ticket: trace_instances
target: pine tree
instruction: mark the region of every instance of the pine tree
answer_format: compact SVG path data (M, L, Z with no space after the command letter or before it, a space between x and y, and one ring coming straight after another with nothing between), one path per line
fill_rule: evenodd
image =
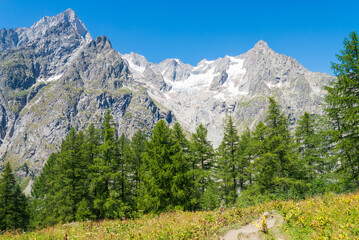
M303 175L306 175L306 178L310 181L314 179L317 173L323 173L322 166L323 166L323 162L320 155L320 145L321 141L319 136L315 127L315 119L314 115L308 114L310 113L305 112L298 121L296 126L295 133L298 151L301 158L303 162L302 163L304 168L302 169Z
M190 192L192 191L194 184L191 180L189 171L190 165L189 141L187 139L183 129L177 121L172 128L171 133L173 144L173 148L175 151L173 158L173 164L175 171L175 175L173 180L172 190L175 200L175 207L188 210L193 210L194 202L191 196Z
M330 120L331 130L330 134L332 139L332 145L337 157L341 162L340 167L346 171L349 176L348 182L359 187L359 129L359 94L359 40L357 32L353 31L344 41L344 49L339 52L336 56L339 62L337 63L332 63L332 68L337 77L337 81L331 83L329 86L325 88L326 92L325 100L326 104L324 109L326 112Z
M177 122L176 122L173 127L172 132L172 136L174 141L179 143L180 146L183 152L187 155L188 155L189 149L189 142L187 139L183 129L179 123Z
M211 184L214 188L214 184L212 184L213 178L212 170L214 166L214 151L212 146L210 142L207 138L207 130L202 123L197 128L195 133L191 134L190 148L191 170L190 174L193 182L192 202L196 203L195 209L202 208L208 208L212 201L212 206L219 200L209 196L214 194L206 193L207 190L213 190L208 188Z
M97 219L109 218L113 218L120 214L119 208L121 208L122 204L118 203L119 199L118 193L111 191L112 175L115 171L113 168L113 165L117 165L117 160L119 152L117 144L116 129L112 121L113 118L110 113L110 110L107 110L104 116L104 121L102 127L102 143L99 149L99 156L94 159L94 164L92 168L93 175L91 176L90 193L93 200L93 206L95 211L95 215Z
M288 121L280 110L280 106L278 104L273 98L269 98L269 104L268 113L264 123L259 121L253 133L251 148L254 155L254 160L250 167L252 171L253 180L256 187L262 194L279 192L286 194L287 190L290 188L295 191L303 185L298 169L303 168L298 161L294 149L294 145L292 137L288 128Z
M98 156L99 152L98 148L99 140L98 131L91 124L86 133L77 132L73 127L64 140L58 153L52 154L45 165L32 190L32 209L34 213L32 221L33 226L42 225L54 225L60 221L67 222L91 219L95 219L95 213L93 203L94 200L89 191L92 180L95 160Z
M99 155L100 151L100 147L99 149L101 138L101 134L99 130L95 128L93 124L90 124L87 130L85 135L84 152L84 156L86 161L89 165L90 166L94 164L95 160Z
M273 98L269 98L269 107L268 114L265 120L265 122L268 128L267 142L268 146L268 151L266 156L266 160L270 165L274 161L278 167L278 174L275 180L277 184L282 185L284 192L288 187L288 181L292 176L296 170L293 164L293 155L294 157L293 146L291 136L288 127L288 121L285 117L281 112L278 104Z
M275 159L274 154L270 151L268 142L269 138L269 129L261 120L256 126L253 132L253 148L254 160L250 166L251 171L253 175L253 180L255 185L259 190L263 194L268 191L273 192L275 187L275 180L277 176L278 170L278 163Z
M19 186L16 182L15 177L12 173L12 171L9 163L7 163L0 179L0 230L12 230L20 228L22 229L26 229L29 221L28 202L27 198L25 196L21 191Z
M178 208L188 209L189 207L186 202L188 190L186 182L187 180L186 172L188 171L186 162L184 159L182 150L179 141L174 141L174 137L168 125L164 120L160 120L155 126L152 132L151 140L146 143L146 150L143 156L142 174L141 179L143 186L142 193L142 198L139 203L139 207L147 212L161 212L180 207Z
M32 193L34 210L34 222L37 224L48 224L53 225L60 221L69 222L77 220L78 208L81 201L88 198L88 190L89 186L88 177L88 173L89 165L86 161L84 155L84 134L81 132L77 133L73 127L62 143L60 152L56 154L51 155L37 181L35 182Z
M14 226L15 229L22 229L26 230L29 223L30 216L29 209L29 200L21 190L19 184L16 184L14 192L14 197L13 202L15 207L14 210L13 218Z
M129 143L123 133L117 141L117 153L111 161L111 170L109 179L110 179L109 185L110 191L110 195L105 204L106 208L106 218L121 218L127 216L131 212L132 198L131 189L129 183L129 160L130 156Z
M141 181L141 177L142 173L141 168L143 162L143 158L142 156L145 150L146 138L145 134L140 130L138 130L134 135L131 140L130 145L130 171L132 174L132 178L130 181L132 182L132 186L134 198L134 202L136 203L140 197ZM135 203L133 207L137 210L137 206Z
M101 140L99 130L90 125L85 136L82 132L76 133L75 129L71 129L63 142L59 153L51 155L38 179L35 183L32 193L33 199L33 207L34 215L33 219L34 227L41 224L52 225L62 221L66 222L78 220L112 218L117 218L128 216L131 210L130 203L134 205L132 197L131 199L132 190L128 184L128 178L132 173L129 172L129 144L123 135L118 141L116 134L116 130L113 126L112 122L112 117L108 111L106 112L102 132Z
M100 153L101 133L100 129L96 129L93 124L90 124L85 134L83 148L82 146L84 164L88 167L86 168L87 174L87 179L85 180L87 183L87 187L86 192L84 197L78 205L76 216L77 221L84 221L90 219L96 219L94 207L94 196L90 192L91 182L93 181L92 177L96 175L95 172L97 168L95 164L97 159L99 158Z
M254 160L254 153L255 149L253 147L253 141L250 130L247 128L242 134L239 139L238 150L237 152L239 176L239 186L241 190L245 189L247 187L246 185L246 181L248 186L252 183L252 176L251 172L249 168L251 164Z
M52 206L57 209L59 216L59 220L67 222L76 221L76 217L78 205L87 195L88 184L87 179L88 167L84 159L83 152L84 135L82 132L76 133L76 131L73 127L61 145L61 151L58 156L58 162L57 180L54 186L56 190L54 197L56 200L56 205Z
M31 195L32 209L31 221L33 228L41 224L42 225L48 224L52 225L58 222L56 214L56 210L53 206L57 202L53 200L53 196L56 192L55 186L57 181L58 162L57 159L58 154L53 153L50 156L42 170L40 175L35 182L32 189Z
M239 185L238 184L239 179L238 160L238 153L237 155L239 140L238 133L232 120L231 116L228 116L225 121L224 136L220 146L218 150L219 160L219 168L220 178L222 181L221 187L223 191L223 196L226 200L227 203L231 204L235 203L236 199L238 196Z

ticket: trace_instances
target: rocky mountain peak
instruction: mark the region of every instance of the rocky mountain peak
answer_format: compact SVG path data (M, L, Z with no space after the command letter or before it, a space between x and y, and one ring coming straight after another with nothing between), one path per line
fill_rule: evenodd
M271 62L279 58L288 58L288 57L277 53L272 49L271 49L265 41L261 40L254 45L254 47L244 54L245 59L246 57L245 66L246 68L250 67L254 67L258 70L263 70L263 68L262 63L267 66L269 60L269 62Z
M164 78L169 80L172 81L178 81L186 79L190 74L193 68L193 66L184 63L178 59L177 59L169 58L171 59L166 59L158 64L156 64L157 67L160 72L163 73Z
M94 40L90 42L89 47L94 46L98 48L111 48L112 50L112 46L110 41L107 37L103 35L104 36L99 36Z
M41 39L42 38L47 38L47 40L58 38L57 40L64 42L74 38L81 42L90 42L92 38L86 27L83 23L77 16L75 12L71 9L67 9L67 10L57 15L51 17L47 16L44 17L38 21L29 28L25 27L21 27L14 29L0 29L0 52L8 50L14 49L30 42L37 41L36 46ZM58 36L62 35L61 40Z
M92 38L86 27L76 14L72 9L68 9L63 12L57 15L51 17L47 16L44 17L35 23L30 29L32 32L33 37L36 38L43 36L49 28L53 27L65 22L70 23L70 25L76 29L77 33L81 35L82 37L88 41L92 40Z
M134 66L135 67L139 68L144 67L146 68L150 66L151 65L145 57L139 54L132 52L129 54L124 54L123 57L127 60L129 64Z
M70 8L68 8L68 9L61 13L62 14L66 17L69 18L73 19L78 18L75 12L75 11Z
M259 41L255 44L254 49L270 49L267 43L268 42L263 41L265 40L261 40Z

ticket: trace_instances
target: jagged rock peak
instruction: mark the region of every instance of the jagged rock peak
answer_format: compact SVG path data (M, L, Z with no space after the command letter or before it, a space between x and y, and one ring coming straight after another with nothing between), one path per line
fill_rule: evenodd
M90 34L87 29L83 23L77 16L75 12L71 9L67 9L67 10L61 13L51 17L47 16L44 17L31 26L30 28L26 27L19 27L15 29L0 29L0 52L7 50L16 48L33 41L36 41L44 37L50 40L54 33L63 34L67 35L68 37L61 39L56 40L63 41L72 41L80 36L79 40L82 42L89 42L93 40ZM56 51L61 51L59 47Z
M145 67L149 67L152 63L149 63L147 59L142 55L135 53L131 51L130 54L126 54L122 55L124 59L126 59L130 65L133 65L141 67L141 66Z
M93 40L89 43L88 47L92 47L105 48L112 48L112 45L110 41L107 37L103 35L104 36L99 36L94 40Z
M135 60L148 63L148 60L142 55L135 53L132 51L131 50L130 54L128 54L129 57Z
M109 39L104 35L100 36L98 36L95 41L97 45L98 44L102 43L109 44L111 45L111 43Z
M46 16L41 19L34 24L30 29L34 32L35 37L39 37L43 35L50 27L56 26L61 23L66 22L70 23L77 31L81 36L82 36L88 41L92 40L92 38L86 27L83 22L79 19L75 12L71 9L68 9L63 12L57 15L49 17L50 16Z
M254 49L269 49L269 47L267 43L268 42L263 41L265 40L261 40L259 41L255 44Z

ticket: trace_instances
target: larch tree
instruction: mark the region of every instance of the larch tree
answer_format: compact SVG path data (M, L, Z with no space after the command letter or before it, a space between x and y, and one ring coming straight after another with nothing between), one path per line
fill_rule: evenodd
M310 181L314 179L316 174L322 172L322 159L320 153L321 152L320 147L320 137L317 132L315 125L315 116L306 112L298 119L297 125L295 129L295 137L297 150L302 161L303 166L302 170L303 177Z
M239 139L238 150L237 152L239 177L239 186L241 190L245 189L246 187L252 183L252 174L250 170L250 166L251 164L254 160L254 153L253 142L253 138L249 129L247 128L242 134Z
M109 110L105 112L104 121L102 127L102 143L99 149L99 156L93 160L94 162L91 179L90 190L91 196L94 202L93 203L95 214L97 219L109 218L113 218L114 215L117 215L117 208L116 201L114 201L115 196L110 197L113 192L111 192L112 187L113 187L111 179L113 171L113 165L116 164L116 159L118 156L117 140L116 133L116 129L112 121L113 118Z
M326 92L324 109L330 120L331 129L330 133L333 149L340 163L340 168L346 172L348 183L352 183L354 186L359 187L359 100L359 40L357 32L354 31L350 33L349 38L345 38L344 43L344 49L342 50L336 56L339 63L332 63L332 68L337 78L337 81L331 82L329 86L325 87Z
M278 168L277 171L277 176L275 180L277 184L281 185L284 191L286 191L288 187L288 182L293 175L295 175L295 169L293 164L294 160L293 158L295 155L293 150L293 146L291 135L288 126L289 122L288 121L280 110L280 106L274 99L270 97L269 100L269 107L267 116L265 122L268 131L267 140L267 144L268 156L268 160L275 161Z
M202 123L197 128L195 133L191 134L190 147L191 171L191 176L194 183L194 187L193 192L194 198L197 204L196 209L201 208L209 208L212 201L212 206L216 206L215 202L218 199L214 199L210 195L214 195L208 191L213 190L213 186L209 187L211 185L215 185L213 181L213 177L214 157L214 151L211 143L207 138L207 130Z
M225 120L224 136L218 150L218 159L219 177L221 180L221 188L223 193L223 197L226 201L227 204L234 204L238 195L239 187L238 183L239 179L239 173L238 166L239 168L238 155L237 153L238 149L239 139L238 132L233 121L231 116L227 116Z
M130 179L133 191L134 197L134 201L137 202L137 201L141 196L140 197L141 181L141 175L142 173L141 168L143 161L143 156L142 156L145 150L146 139L146 135L140 130L138 130L134 135L131 140L130 145L130 159L129 164L130 170L132 174L132 178ZM137 204L133 207L137 210Z
M180 146L180 142L175 140L176 139L172 134L172 132L168 125L164 120L160 120L154 127L150 141L146 142L146 149L143 155L142 175L141 178L143 188L141 190L142 197L139 203L139 207L147 212L156 212L156 213L177 208L188 209L189 207L187 204L188 195L187 184L186 185L188 167L184 158L182 150Z
M5 230L26 229L28 225L29 221L28 203L27 199L23 193L22 193L13 173L11 167L9 163L7 163L3 172L0 178L0 231Z
M61 151L58 155L58 166L56 178L57 178L55 185L56 192L54 193L54 197L56 200L56 204L54 205L57 209L60 220L67 222L76 221L76 217L78 206L81 201L87 198L88 181L87 172L88 166L84 160L82 148L84 141L84 134L81 132L77 133L73 127L61 145Z

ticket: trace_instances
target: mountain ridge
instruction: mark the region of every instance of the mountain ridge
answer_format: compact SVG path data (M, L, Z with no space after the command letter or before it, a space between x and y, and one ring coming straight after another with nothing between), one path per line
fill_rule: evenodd
M122 55L127 61L135 79L146 84L151 97L173 111L180 123L191 132L201 123L209 128L209 138L217 147L222 136L223 118L229 114L233 115L241 131L248 127L252 127L260 120L264 120L264 107L266 103L266 97L276 96L293 122L305 111L316 113L321 113L321 103L323 95L322 86L335 79L328 74L310 72L292 57L277 53L264 41L260 40L247 52L234 57L226 56L210 61L203 59L195 67L184 63L178 59L166 59L159 63L149 63L145 57L135 53L126 54ZM254 109L248 109L247 103L251 102L255 105ZM200 116L196 112L204 112ZM147 75L150 70L153 75ZM250 114L250 119L244 116ZM296 93L301 93L301 97Z

